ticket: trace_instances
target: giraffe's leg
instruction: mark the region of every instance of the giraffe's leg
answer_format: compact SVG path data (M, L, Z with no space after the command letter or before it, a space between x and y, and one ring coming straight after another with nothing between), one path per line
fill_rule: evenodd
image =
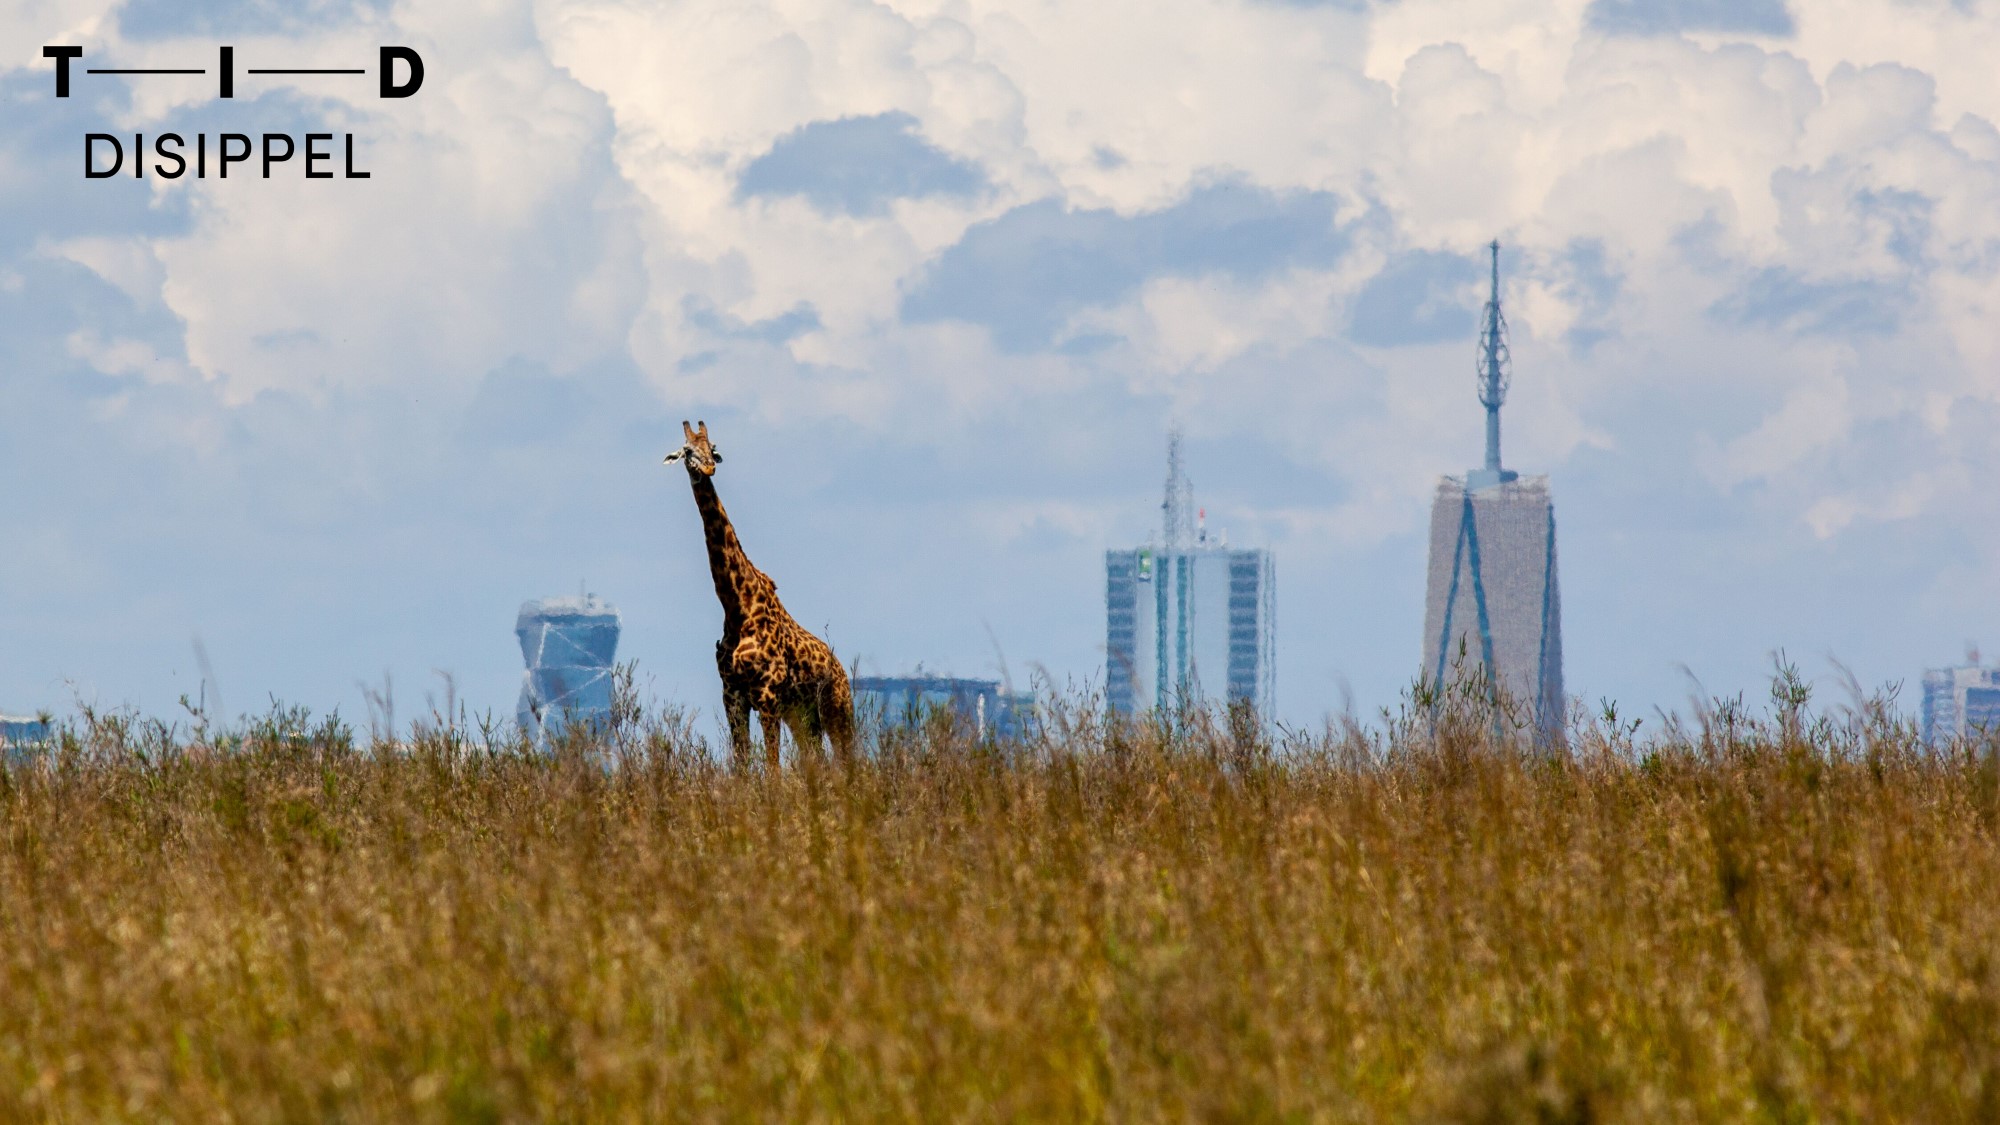
M729 729L733 761L738 767L747 766L750 760L749 697L733 676L733 662L731 649L726 638L717 642L716 649L717 664L723 687L724 710Z
M822 733L813 707L799 707L791 710L786 717L786 723L799 750L801 762L807 757L819 760L822 754Z
M762 728L767 765L774 777L781 767L780 743L781 721L780 715L775 710L759 709L758 716Z
M725 683L724 690L724 708L729 728L733 762L740 767L747 766L751 760L751 744L748 697L746 693Z
M855 725L851 689L845 674L836 667L834 675L827 680L820 691L817 708L819 724L826 730L838 759L843 766L852 764L855 748Z

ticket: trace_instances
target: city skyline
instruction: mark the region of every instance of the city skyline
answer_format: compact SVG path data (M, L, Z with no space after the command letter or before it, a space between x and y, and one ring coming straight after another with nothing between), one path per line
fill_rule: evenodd
M386 675L406 701L454 686L473 709L512 714L521 670L508 615L523 598L588 582L619 605L642 690L713 712L715 610L695 515L660 462L682 417L706 417L730 453L716 483L749 548L800 621L864 667L1104 685L1103 549L1150 534L1160 433L1180 418L1210 512L1227 511L1232 538L1283 554L1285 624L1275 640L1280 720L1393 707L1420 667L1428 504L1481 438L1463 385L1496 236L1520 382L1509 401L1508 459L1559 484L1565 690L1646 717L1700 693L1761 699L1773 651L1786 651L1837 695L1833 656L1869 685L1900 680L1911 712L1920 672L2000 627L1987 576L2000 566L2000 455L1989 438L2000 416L2000 95L1989 74L2000 24L1981 4L1563 0L1555 4L1211 2L935 5L703 3L648 9L591 0L303 6L55 0L0 15L16 53L0 63L10 122L0 152L0 478L10 483L0 559L0 711L130 706L165 716L212 683L235 712L275 698L360 718ZM82 178L81 138L169 130L353 134L368 180ZM212 78L94 76L58 101L42 44L79 44L91 66L153 68L209 59L236 35L265 58L350 60L399 42L422 54L428 78L414 97L271 75L219 102Z

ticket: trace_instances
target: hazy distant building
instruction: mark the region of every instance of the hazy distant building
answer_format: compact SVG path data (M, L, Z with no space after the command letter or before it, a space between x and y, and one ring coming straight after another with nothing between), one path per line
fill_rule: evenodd
M2000 668L1980 666L1975 651L1965 665L1926 670L1922 676L1921 715L1923 736L1926 744L1941 745L1956 739L2000 732Z
M1523 477L1500 466L1499 413L1511 377L1505 322L1500 312L1496 241L1493 245L1492 292L1486 306L1479 350L1479 398L1487 413L1486 465L1463 476L1440 479L1431 517L1424 639L1424 675L1439 684L1449 681L1463 651L1462 674L1488 673L1510 698L1526 710L1539 740L1561 739L1566 708L1562 669L1561 623L1555 520L1547 476Z
M37 749L49 741L53 734L50 723L43 718L0 713L0 761Z
M865 727L920 726L938 712L947 713L967 731L978 737L1010 738L1023 734L1034 717L1034 696L1030 693L1008 693L1000 681L927 675L920 673L898 677L855 677L852 682L857 721Z
M1185 701L1196 706L1247 701L1265 722L1273 719L1275 699L1275 561L1268 549L1230 549L1220 537L1210 540L1200 514L1190 519L1191 489L1181 469L1179 432L1170 435L1163 544L1106 552L1107 704L1114 713L1134 714L1155 708L1171 711Z
M613 607L590 594L526 602L517 617L516 632L526 664L516 720L531 737L552 733L567 721L608 722L612 712L612 675L621 620Z

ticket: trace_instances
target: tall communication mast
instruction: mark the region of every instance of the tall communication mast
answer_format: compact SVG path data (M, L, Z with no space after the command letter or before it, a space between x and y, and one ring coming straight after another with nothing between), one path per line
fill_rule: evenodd
M1158 629L1155 667L1161 670L1156 679L1156 706L1164 712L1187 694L1189 661L1188 628L1190 565L1185 552L1193 541L1192 486L1184 471L1182 453L1183 431L1175 424L1168 434L1168 468L1162 505L1163 523L1163 547L1155 589ZM1170 620L1173 624L1171 631L1165 626Z
M1501 307L1498 274L1499 243L1496 239L1489 244L1491 259L1491 285L1489 298L1484 306L1477 358L1478 396L1486 411L1486 439L1484 468L1468 474L1468 487L1479 488L1516 479L1518 474L1502 468L1500 446L1500 411L1511 382L1511 359L1506 322Z
M1193 520L1192 484L1185 475L1182 454L1183 430L1175 424L1168 433L1168 469L1161 508L1163 513L1163 546L1167 552L1174 552L1192 540Z

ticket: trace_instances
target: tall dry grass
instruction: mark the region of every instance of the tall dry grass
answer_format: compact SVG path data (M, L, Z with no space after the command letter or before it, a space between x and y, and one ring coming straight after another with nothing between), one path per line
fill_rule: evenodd
M774 779L723 765L670 713L538 755L435 719L364 748L343 727L282 710L231 731L178 732L126 716L85 715L55 754L0 776L0 1116L52 1120L1211 1119L1565 1121L2000 1120L2000 778L1990 746L1927 752L1879 706L1814 718L1796 689L1755 720L1732 702L1643 740L1615 714L1580 721L1565 752L1524 750L1468 695L1419 691L1405 711L1371 731L1349 726L1271 746L1242 724L1116 727L1058 711L1033 741L990 746L943 727L889 737L853 769L806 763Z

